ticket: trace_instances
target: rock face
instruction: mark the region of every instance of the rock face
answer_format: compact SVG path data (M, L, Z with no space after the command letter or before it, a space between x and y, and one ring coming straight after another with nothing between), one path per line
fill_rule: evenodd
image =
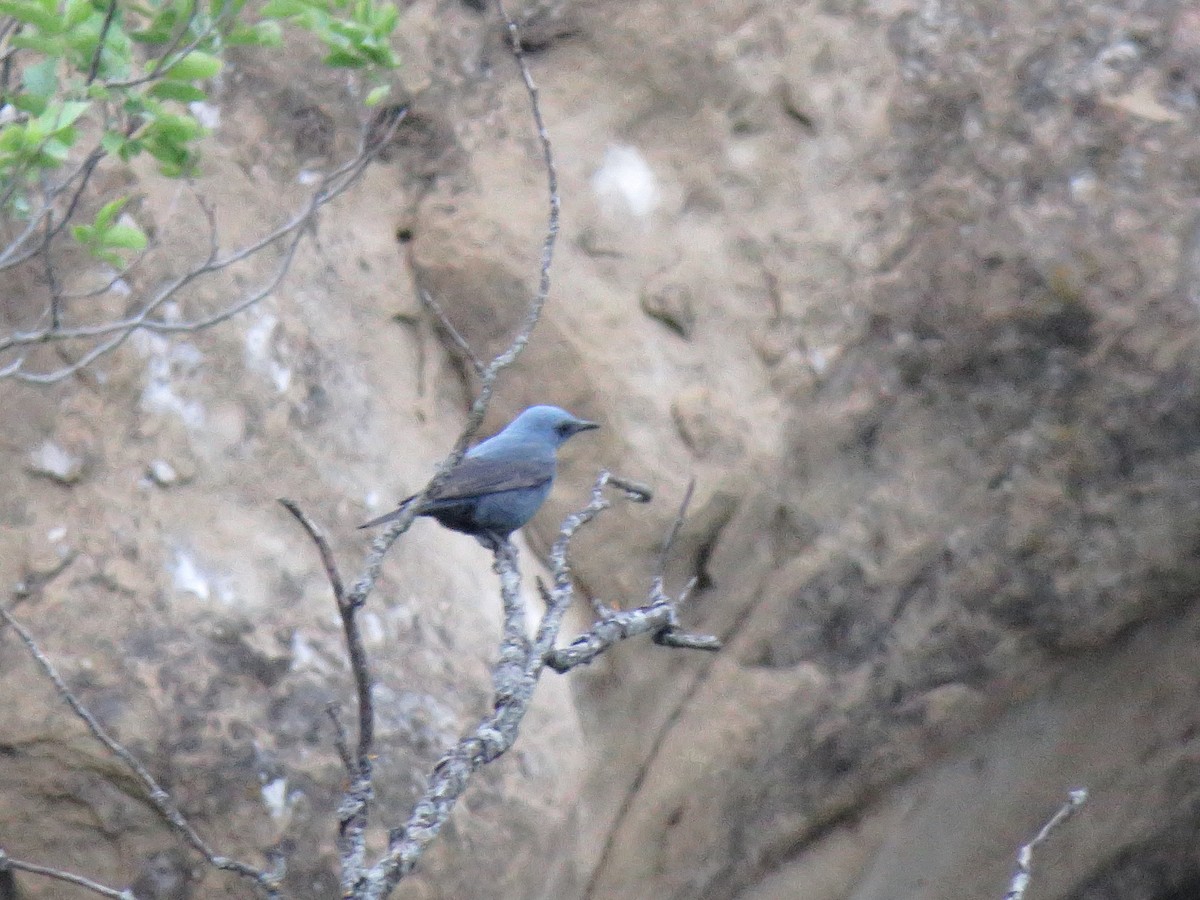
M716 657L630 644L570 678L548 680L516 751L484 772L403 897L501 897L871 900L1001 896L1019 847L1078 785L1092 800L1036 857L1037 897L1144 900L1195 894L1200 752L1200 493L1200 18L1187 2L703 3L527 4L519 10L557 159L564 210L550 302L526 354L501 383L489 427L531 402L552 402L604 424L594 442L569 448L552 501L526 531L528 572L603 465L656 487L654 506L609 511L574 546L580 585L610 603L640 599L689 478L697 496L668 573L672 588L699 579L685 620L728 641ZM503 348L535 288L547 202L525 95L492 15L445 0L408 7L402 28L411 116L361 187L326 213L288 280L270 298L225 326L177 340L135 340L87 379L49 390L2 384L5 464L0 469L0 572L15 607L87 702L165 780L214 846L250 859L284 836L293 897L335 896L334 817L342 778L324 708L350 696L333 604L313 550L273 499L289 495L327 527L348 570L364 552L355 524L421 484L457 436L470 379L418 305L405 261L481 355ZM380 804L387 822L401 818L436 755L485 708L499 615L488 556L471 541L421 522L395 550L367 620L381 705ZM174 897L188 864L122 773L64 713L10 635L0 635L0 844L11 853ZM334 158L350 125L337 78L235 65L202 184L235 242L295 196L296 171ZM205 873L194 896L248 896L245 886ZM168 190L147 182L146 209L168 209ZM29 896L60 896L26 878ZM183 232L181 253L208 239Z

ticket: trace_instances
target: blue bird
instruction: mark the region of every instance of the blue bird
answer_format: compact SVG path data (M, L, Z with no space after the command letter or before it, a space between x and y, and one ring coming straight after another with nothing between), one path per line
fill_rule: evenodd
M531 519L549 494L556 473L556 450L568 439L579 432L599 428L596 423L579 419L559 407L540 405L527 408L500 432L470 449L439 486L421 503L416 515L432 517L447 528L473 536L484 546L493 549ZM403 500L398 509L364 524L359 528L370 528L392 521L401 516L416 495Z

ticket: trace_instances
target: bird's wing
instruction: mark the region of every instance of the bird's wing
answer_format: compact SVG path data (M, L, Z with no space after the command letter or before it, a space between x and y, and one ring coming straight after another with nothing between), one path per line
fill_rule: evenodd
M481 457L465 457L448 475L446 479L427 499L427 505L446 501L463 499L512 490L542 486L553 478L555 468L552 461L524 459L510 460Z

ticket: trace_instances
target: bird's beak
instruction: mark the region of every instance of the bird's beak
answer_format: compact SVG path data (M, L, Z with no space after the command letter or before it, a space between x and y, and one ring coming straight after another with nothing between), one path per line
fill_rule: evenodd
M592 430L600 428L599 424L594 422L583 420L576 420L572 426L572 434L576 434L583 431Z

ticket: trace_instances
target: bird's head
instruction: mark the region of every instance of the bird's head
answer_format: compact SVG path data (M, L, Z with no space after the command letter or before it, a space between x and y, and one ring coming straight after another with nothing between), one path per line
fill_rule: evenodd
M598 428L599 424L577 418L563 409L552 406L541 405L527 408L504 430L523 440L543 442L549 442L556 447L560 446L568 439L579 432Z

